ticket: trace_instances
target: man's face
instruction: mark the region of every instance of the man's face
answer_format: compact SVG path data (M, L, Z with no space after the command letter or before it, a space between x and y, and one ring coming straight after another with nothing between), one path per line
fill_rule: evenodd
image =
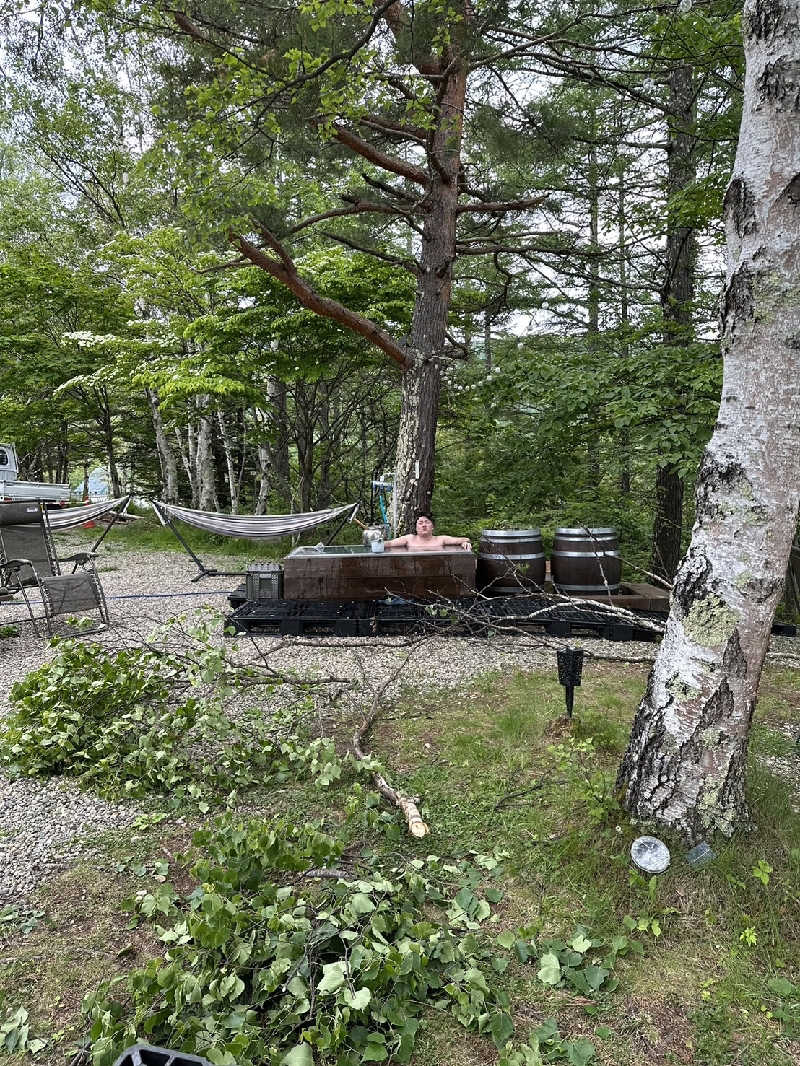
M416 532L418 536L427 536L433 533L434 526L432 521L426 516L422 516L417 519L416 526Z

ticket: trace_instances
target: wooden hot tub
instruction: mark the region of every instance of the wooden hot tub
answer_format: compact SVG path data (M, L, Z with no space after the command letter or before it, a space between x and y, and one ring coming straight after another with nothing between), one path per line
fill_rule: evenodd
M471 552L463 550L431 551L414 552L402 549L377 553L362 545L296 548L282 560L284 571L284 597L288 600L376 600L392 595L414 598L458 597L472 594L475 589L476 556Z

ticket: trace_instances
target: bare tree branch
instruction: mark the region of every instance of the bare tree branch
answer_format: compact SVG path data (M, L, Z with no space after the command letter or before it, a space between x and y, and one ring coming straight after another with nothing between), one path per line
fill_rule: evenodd
M287 231L287 236L297 233L322 221L337 217L349 216L366 213L379 213L389 215L401 216L407 214L402 208L395 208L390 205L385 205L358 200L353 202L352 206L345 208L333 209L308 218L299 223Z
M456 209L458 214L470 212L478 213L495 214L511 211L529 210L541 205L547 201L548 195L543 195L536 197L514 201L492 202L483 202L475 204L458 205Z
M359 252L401 268L416 276L420 274L420 268L415 261L396 256L363 246L349 238L327 231L320 231L323 236L355 251Z
M288 253L275 236L262 227L261 232L266 242L280 258L274 259L240 234L230 230L229 236L231 241L244 257L284 285L293 293L301 304L318 315L329 318L350 331L362 336L386 354L404 370L409 367L408 354L394 339L371 320L349 309L340 303L317 293L310 284L300 277Z
M413 182L427 187L429 183L429 177L424 169L383 152L337 123L334 123L335 136L340 142L375 165L385 170L399 175Z
M381 116L371 115L366 115L359 118L359 123L377 131L415 141L420 144L424 144L428 132L422 128L413 128Z

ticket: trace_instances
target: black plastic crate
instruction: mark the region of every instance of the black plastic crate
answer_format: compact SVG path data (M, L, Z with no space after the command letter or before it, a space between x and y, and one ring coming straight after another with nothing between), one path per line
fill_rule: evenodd
M196 1055L176 1051L156 1046L140 1044L127 1048L115 1062L113 1066L212 1066L207 1059Z

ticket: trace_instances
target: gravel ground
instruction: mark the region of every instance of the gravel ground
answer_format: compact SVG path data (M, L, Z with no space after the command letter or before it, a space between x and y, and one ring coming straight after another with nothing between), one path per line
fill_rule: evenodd
M390 690L401 667L403 685L450 687L492 670L530 669L547 664L553 669L555 647L562 642L528 637L515 640L506 636L477 641L455 638L428 640L409 656L408 642L400 638L260 638L256 644L274 669L323 678L336 678L339 687L363 689L365 696L388 682ZM83 837L130 824L140 812L134 803L108 804L62 780L12 782L0 775L0 903L20 900L30 893L47 873L65 865L84 848ZM211 577L192 585L196 570L186 555L169 552L126 551L113 544L97 563L113 620L110 630L92 638L110 644L138 642L157 624L172 616L198 617L209 606L224 612L228 607L225 593L240 582L236 577ZM0 602L0 626L19 622L19 636L0 640L0 717L8 712L10 686L53 655L46 641L34 634L22 604ZM582 640L573 642L601 658L632 657L646 663L653 658L655 645L642 643L621 645L597 640ZM241 558L214 560L218 569L241 570L247 563ZM798 642L780 639L778 650L795 652ZM242 654L252 653L253 645L242 640ZM59 549L65 554L69 539L59 538Z

